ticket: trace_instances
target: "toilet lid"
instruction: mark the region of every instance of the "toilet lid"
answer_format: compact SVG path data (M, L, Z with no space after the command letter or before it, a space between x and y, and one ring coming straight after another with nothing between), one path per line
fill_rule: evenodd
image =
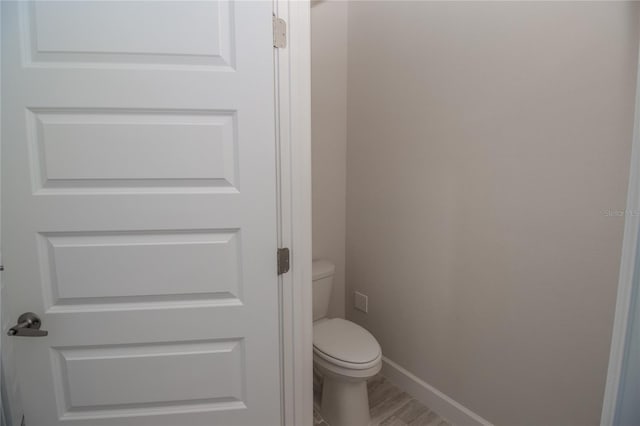
M320 351L328 356L348 363L359 364L369 363L377 359L381 354L380 346L372 334L360 326L350 321L338 318L322 321L314 325L313 330L313 342L315 349Z

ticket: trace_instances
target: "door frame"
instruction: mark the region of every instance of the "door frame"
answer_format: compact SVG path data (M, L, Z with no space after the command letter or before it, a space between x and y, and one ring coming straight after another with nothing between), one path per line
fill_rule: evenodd
M624 367L626 355L628 351L634 309L640 309L639 289L635 283L640 275L640 261L638 249L640 226L640 54L639 52L636 85L636 92L631 156L625 217L624 230L613 327L608 368L605 387L600 424L606 426L613 425L622 399L621 388L624 384Z
M287 426L312 424L313 418L312 298L311 201L311 111L310 0L274 0L274 14L287 23L287 44L285 48L274 49L276 108L276 137L278 149L278 194L279 246L291 248L291 270L280 277L281 315L281 355L283 403L283 423Z
M311 424L313 420L312 361L312 327L311 176L310 31L310 0L273 0L274 14L287 22L287 47L274 50L274 91L276 103L275 115L277 152L278 246L291 248L291 270L279 278L281 361L282 418L284 426L295 426L301 424ZM7 413L15 414L13 424L17 426L21 415L18 401L13 401ZM0 327L0 332L4 332L8 325L3 322ZM11 371L11 366L3 365L4 372ZM2 300L0 298L0 318L5 319L1 314ZM4 411L0 400L0 411ZM12 400L13 395L6 395Z

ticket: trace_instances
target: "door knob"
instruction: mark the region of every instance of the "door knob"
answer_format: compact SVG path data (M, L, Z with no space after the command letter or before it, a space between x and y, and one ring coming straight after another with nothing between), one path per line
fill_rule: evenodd
M27 312L22 314L18 319L18 323L14 326L9 329L8 334L10 336L38 337L47 336L49 331L44 330L40 330L41 325L41 321L39 317L35 314L31 312Z

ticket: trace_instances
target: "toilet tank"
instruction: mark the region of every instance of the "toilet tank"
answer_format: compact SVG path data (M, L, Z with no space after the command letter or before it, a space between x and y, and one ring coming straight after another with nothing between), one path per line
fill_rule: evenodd
M313 321L324 318L327 316L335 269L335 265L331 262L327 260L314 260L312 264L312 268L313 284L312 288L313 298Z

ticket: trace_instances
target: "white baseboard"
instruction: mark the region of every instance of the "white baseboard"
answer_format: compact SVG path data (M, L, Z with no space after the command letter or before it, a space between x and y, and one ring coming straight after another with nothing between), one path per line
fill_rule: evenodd
M491 423L454 400L386 357L383 356L383 361L382 374L391 382L424 404L455 425L464 426L468 425L479 426L491 426Z

